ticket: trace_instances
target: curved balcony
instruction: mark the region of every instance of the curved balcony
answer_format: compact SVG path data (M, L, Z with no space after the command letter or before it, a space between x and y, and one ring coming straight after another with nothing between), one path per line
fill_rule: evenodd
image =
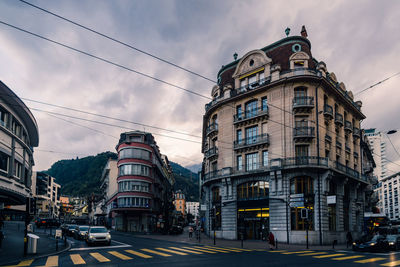
M339 114L340 113L335 113L335 122L334 120L335 124L336 124L340 126L343 126L343 115Z
M353 127L353 137L356 138L360 138L360 129L356 127Z
M217 123L213 123L209 125L206 130L206 134L207 136L217 134L218 132L218 125Z
M211 148L204 153L206 158L210 158L213 157L218 156L218 149L217 147L213 147Z
M323 113L325 118L329 119L333 119L333 110L332 106L331 106L327 104L325 104L324 107L324 111Z
M223 177L224 177L228 176L232 174L232 169L231 167L227 167L222 169L209 172L204 174L204 182L206 182L219 179Z
M269 135L267 134L263 134L239 140L238 140L234 142L234 150L241 150L245 149L258 148L264 146L268 146L269 144Z
M233 121L234 125L239 126L249 124L256 122L261 121L268 119L269 115L269 113L268 108L257 108L257 109L244 112L244 113L234 115L234 119Z
M344 126L344 130L348 133L352 132L353 131L353 127L351 122L346 120Z
M314 97L310 96L304 96L300 97L294 97L293 101L293 105L292 108L295 113L306 113L310 112L313 107L314 109Z
M295 127L293 130L293 137L295 140L296 141L311 141L315 136L315 127L310 127L306 126L308 127Z

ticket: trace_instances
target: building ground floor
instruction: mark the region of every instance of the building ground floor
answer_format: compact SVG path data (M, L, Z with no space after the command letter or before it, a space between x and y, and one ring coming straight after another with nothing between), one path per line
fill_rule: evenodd
M362 235L365 205L365 194L366 182L328 169L297 169L275 170L262 173L228 177L213 180L202 185L202 203L207 209L204 220L206 232L211 235L215 233L218 238L233 239L250 239L261 240L266 239L270 230L279 242L298 244L306 243L306 234L310 244L332 244L335 240L339 243L345 242L349 231L354 239Z

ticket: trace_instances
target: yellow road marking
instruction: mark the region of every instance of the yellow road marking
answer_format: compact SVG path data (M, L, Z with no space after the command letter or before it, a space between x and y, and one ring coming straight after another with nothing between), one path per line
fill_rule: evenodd
M95 252L94 253L90 253L90 255L100 262L109 262L110 260L99 253Z
M254 250L240 248L228 247L226 248L233 249L244 251L252 251Z
M134 255L144 258L151 258L154 256L147 255L140 252L135 251L131 250L124 250L127 252Z
M196 247L201 249L213 251L218 252L227 253L231 253L228 251L222 250L214 248L204 247L196 246Z
M49 256L46 262L45 266L47 267L54 266L58 266L58 256Z
M156 249L171 253L179 255L188 255L187 253L176 251L170 249L160 248L156 248Z
M400 261L393 261L383 264L380 265L382 266L396 266L400 265Z
M218 247L208 246L204 246L204 247L213 249L217 249L222 250L236 252L241 252L243 251L237 249L231 248L233 249L228 248Z
M202 249L191 247L184 247L182 248L193 250L204 252L212 254L218 253L217 252L204 249Z
M311 256L316 255L327 254L327 252L316 252L312 253L300 254L297 255L300 256Z
M172 256L172 255L156 251L148 249L141 249L141 250L151 253L165 257L167 257Z
M286 255L293 254L308 253L310 253L315 251L290 251L292 252L287 252L281 253Z
M382 258L376 257L378 258L372 258L361 260L355 261L355 263L367 263L374 262L382 260L384 260L387 258Z
M342 254L338 253L340 254L331 254L327 255L315 256L312 257L316 258L326 258L331 257L342 256L346 254Z
M179 250L185 252L196 254L204 254L201 252L195 251L187 249L180 248L176 247L168 247L176 250Z
M130 257L115 251L109 251L107 252L115 256L116 257L117 257L123 260L131 260L132 258Z
M78 254L71 254L70 257L74 265L83 264L87 263L83 260L83 258Z
M273 253L277 252L275 253L286 252L288 251L284 250L265 250Z
M26 260L22 261L17 265L10 265L9 267L13 266L11 267L17 266L15 267L19 266L17 267L22 266L30 266L34 260L35 259L29 259L31 260Z
M359 258L364 257L366 256L357 255L353 255L355 256L348 256L344 257L334 258L331 260L345 260Z

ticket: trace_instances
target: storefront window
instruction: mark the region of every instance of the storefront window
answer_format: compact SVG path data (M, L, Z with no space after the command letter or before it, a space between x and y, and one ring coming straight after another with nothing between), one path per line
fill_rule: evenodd
M313 179L310 177L297 177L292 179L290 183L290 190L291 194L303 194L304 200L304 206L294 207L291 208L291 230L306 230L307 226L309 230L314 230L314 202L313 183ZM301 218L301 209L306 208L308 209L308 221Z
M269 183L264 181L257 181L253 182L249 182L238 185L237 190L237 199L240 200L253 199L257 199L268 198L269 192Z
M216 209L215 210L215 218L213 219L212 230L220 230L222 221L221 220L221 201L220 188L218 187L214 187L212 190L212 208Z

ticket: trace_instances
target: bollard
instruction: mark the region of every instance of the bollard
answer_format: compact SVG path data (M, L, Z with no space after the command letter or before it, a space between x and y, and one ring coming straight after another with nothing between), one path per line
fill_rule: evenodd
M278 249L278 240L276 238L276 249Z
M56 237L56 251L58 251L58 237Z

